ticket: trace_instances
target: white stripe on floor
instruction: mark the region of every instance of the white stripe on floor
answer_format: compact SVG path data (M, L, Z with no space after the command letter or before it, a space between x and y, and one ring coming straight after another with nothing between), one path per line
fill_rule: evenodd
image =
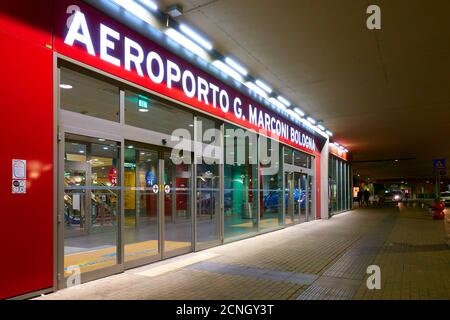
M187 258L162 265L151 268L147 270L140 272L134 274L148 277L154 277L173 271L180 269L187 266L219 256L219 254L203 252Z

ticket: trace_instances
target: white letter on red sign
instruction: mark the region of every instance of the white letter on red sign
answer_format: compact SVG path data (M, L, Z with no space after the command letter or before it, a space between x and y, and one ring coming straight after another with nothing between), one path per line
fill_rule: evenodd
M89 54L95 56L95 52L87 24L84 14L79 11L76 11L71 24L68 32L65 39L64 43L68 45L73 46L75 40L85 45L87 49ZM81 33L77 32L81 29Z
M120 34L116 31L102 24L100 26L100 58L112 64L120 67L120 60L108 54L108 49L114 50L115 49L115 45L113 41L109 40L108 36L109 36L116 40L120 40Z

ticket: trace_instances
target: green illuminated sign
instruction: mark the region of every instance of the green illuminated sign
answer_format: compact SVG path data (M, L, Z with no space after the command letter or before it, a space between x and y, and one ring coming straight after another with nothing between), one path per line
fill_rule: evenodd
M140 96L138 98L138 107L141 109L148 109L149 107L149 101L146 97Z

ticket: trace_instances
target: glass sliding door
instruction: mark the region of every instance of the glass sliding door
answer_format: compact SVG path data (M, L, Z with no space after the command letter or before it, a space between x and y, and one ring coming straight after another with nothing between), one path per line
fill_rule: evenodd
M196 236L197 246L201 248L217 244L220 242L220 230L221 226L220 219L220 181L219 164L212 164L202 163L197 165L196 188Z
M295 172L285 172L285 196L284 194L285 201L285 224L287 225L292 224L299 221L299 174Z
M163 248L164 258L192 251L192 174L191 165L182 163L179 158L173 159L171 153L166 151L163 156L164 158L164 188L163 192L164 196L164 239Z
M156 260L160 258L159 231L159 204L158 199L159 191L159 161L158 152L149 146L144 146L131 142L126 142L124 170L124 212L125 210L124 233L125 263L142 259Z
M306 175L306 183L307 203L306 209L307 213L307 221L310 221L315 220L315 207L314 209L315 197L314 181L313 177L308 175L307 177Z
M64 220L63 235L64 257L64 277L70 276L75 271L79 270L82 274L113 266L118 264L118 224L120 212L119 207L121 177L120 176L120 146L118 142L80 136L70 134L66 134L64 146L64 201Z

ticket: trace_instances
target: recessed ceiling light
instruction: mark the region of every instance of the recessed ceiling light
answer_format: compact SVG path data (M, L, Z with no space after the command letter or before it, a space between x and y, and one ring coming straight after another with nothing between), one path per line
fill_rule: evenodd
M73 88L74 87L68 84L60 84L60 88L68 90Z

